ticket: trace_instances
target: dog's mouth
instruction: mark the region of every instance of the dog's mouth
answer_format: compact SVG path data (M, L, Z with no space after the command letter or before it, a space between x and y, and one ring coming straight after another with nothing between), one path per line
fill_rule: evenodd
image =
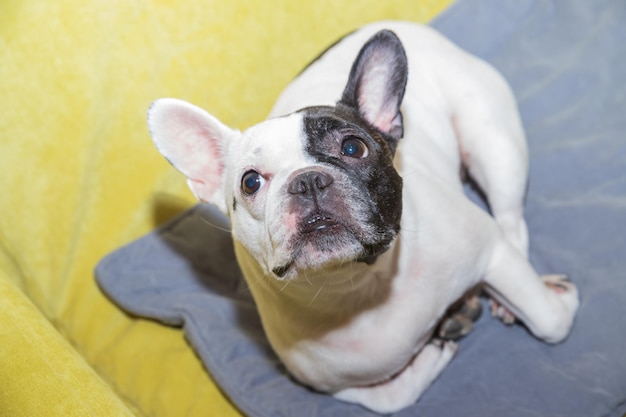
M303 217L298 226L297 232L294 236L295 248L301 247L303 250L307 247L310 249L323 252L333 252L349 241L358 241L354 228L349 226L344 222L340 221L337 217L319 209Z
M335 228L339 226L338 222L330 216L324 213L315 213L304 220L301 225L300 229L302 234L309 234L319 232L331 232Z
M271 269L275 276L282 279L288 275L295 274L294 270L310 267L321 268L336 263L343 265L347 262L362 262L368 264L373 264L379 256L388 249L396 233L380 240L376 239L370 242L364 237L362 232L345 224L326 212L317 211L307 216L299 223L298 233L294 234L291 255L287 262Z
M298 225L298 231L293 238L293 248L291 259L283 265L277 266L271 270L278 278L283 278L291 270L297 267L298 261L304 256L314 251L331 254L332 252L338 253L338 247L341 242L345 242L351 234L346 227L341 224L336 218L327 213L318 210L303 218Z

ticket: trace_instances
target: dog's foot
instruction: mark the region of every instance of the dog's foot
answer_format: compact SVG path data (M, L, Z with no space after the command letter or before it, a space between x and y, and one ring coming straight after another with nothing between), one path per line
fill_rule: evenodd
M573 323L576 312L579 306L578 290L574 284L568 280L567 276L558 274L552 274L548 275L543 275L540 277L547 288L556 295L560 305L560 314L551 320L545 320L549 325L547 335L542 338L550 343L557 343L563 340L568 334Z
M505 307L492 298L489 301L491 315L499 319L506 325L512 325L516 320L515 315Z
M562 274L549 274L540 276L547 287L556 293L567 295L567 293L574 292L576 291L574 284L568 281L567 276ZM490 307L491 315L500 319L504 324L509 325L513 324L517 320L514 314L505 307L493 299L490 299Z
M457 351L458 347L457 343L447 340L443 340L435 338L423 349L431 349L433 356L438 358L436 362L438 364L432 368L435 370L433 372L437 374L442 371L444 367L448 364Z
M503 244L499 248L484 278L485 288L488 293L522 322L534 336L548 343L559 343L567 337L572 327L579 304L578 293L575 285L567 280L563 275L550 275L538 276L528 261L513 247L509 244ZM496 309L496 314L504 315L503 310Z
M456 340L467 335L472 330L473 324L480 316L482 312L482 305L477 295L471 295L464 298L458 303L454 305L450 308L440 324L437 333L438 337L445 340Z
M482 313L482 305L480 299L478 295L472 295L465 299L458 313L468 318L473 322L479 318Z
M473 326L473 322L466 317L459 314L456 315L445 317L439 327L437 334L438 337L445 340L456 340L469 334Z
M562 294L576 290L575 289L575 285L569 282L566 275L558 274L550 274L548 275L542 275L541 277L545 285L552 290L558 294Z

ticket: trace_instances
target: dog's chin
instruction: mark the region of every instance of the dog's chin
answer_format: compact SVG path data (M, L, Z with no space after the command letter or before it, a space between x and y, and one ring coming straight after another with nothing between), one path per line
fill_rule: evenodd
M343 267L352 262L361 262L369 264L373 264L378 256L388 250L395 235L394 231L387 234L384 239L373 242L361 240L356 233L339 224L330 224L315 230L303 231L296 234L287 245L285 252L289 254L284 261L275 266L272 270L273 274L280 280L287 280L294 279L304 274L308 274L312 271L322 271L330 269Z

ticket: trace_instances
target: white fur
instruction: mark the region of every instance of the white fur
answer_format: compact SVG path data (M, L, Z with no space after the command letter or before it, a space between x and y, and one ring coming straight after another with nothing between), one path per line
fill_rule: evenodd
M155 103L148 122L159 149L192 180L204 184L196 195L225 209L231 219L237 257L251 289L272 347L296 379L314 388L380 412L393 412L413 403L446 366L456 349L453 343L440 344L429 342L436 324L449 305L482 280L492 296L514 313L538 337L552 344L563 340L569 332L579 303L575 286L559 277L540 278L527 261L528 238L522 211L527 175L527 147L514 100L507 84L491 66L465 53L431 29L411 23L383 22L365 27L344 39L290 84L277 101L269 119L241 133L227 128L203 111L170 99ZM378 29L392 29L403 42L409 65L408 84L402 106L405 130L394 162L404 181L401 233L374 265L352 262L355 248L339 246L334 254L319 254L280 279L270 272L290 260L288 241L295 231L285 207L285 186L295 174L316 164L303 150L302 115L291 112L310 105L334 105L340 98L352 64L360 48ZM462 161L487 195L493 217L472 204L463 193L459 172ZM241 176L252 167L263 176L261 190L251 198L240 197ZM188 109L195 128L184 129L172 108ZM196 155L189 155L180 149L198 141L205 144ZM194 164L203 157L204 168L188 170L184 161L188 156ZM358 206L350 214L356 223L364 216Z

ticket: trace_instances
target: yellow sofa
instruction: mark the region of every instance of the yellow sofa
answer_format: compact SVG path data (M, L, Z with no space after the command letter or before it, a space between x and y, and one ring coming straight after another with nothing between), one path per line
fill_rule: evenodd
M448 5L449 0L392 0L295 2L290 0L251 1L171 0L138 1L36 1L4 0L0 6L0 286L0 416L234 416L240 414L209 377L179 330L126 315L104 296L95 284L93 268L105 254L139 237L195 202L182 177L154 150L145 126L145 111L153 99L168 96L181 98L205 107L229 125L243 128L264 118L278 92L318 52L341 35L369 21L392 18L426 22Z

